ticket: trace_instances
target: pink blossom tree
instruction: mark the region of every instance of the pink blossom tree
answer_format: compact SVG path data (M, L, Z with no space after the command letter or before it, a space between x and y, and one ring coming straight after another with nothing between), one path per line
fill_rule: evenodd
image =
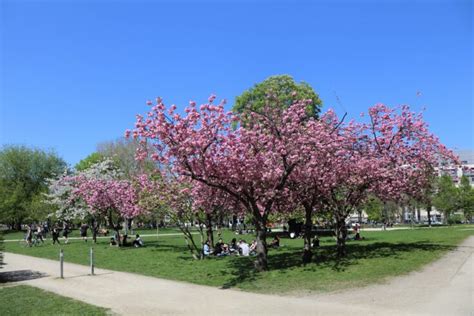
M124 219L130 219L143 213L144 210L138 205L138 188L131 181L118 179L114 174L104 174L99 171L96 173L92 172L86 173L81 173L73 177L74 189L72 190L71 199L79 199L83 201L89 209L90 214L103 217L107 219L110 226L115 230L118 237L117 244L121 246L120 233L120 222ZM107 161L100 163L103 164L107 163Z
M336 232L338 251L338 255L345 255L346 251L345 244L347 233L345 222L349 214L357 208L371 192L383 200L394 200L401 199L405 195L412 196L418 194L429 180L436 164L441 160L455 160L456 158L428 129L421 114L412 113L407 106L393 109L379 103L369 109L369 123L357 123L353 121L343 125L337 129L335 141L338 146L333 146L332 153L326 156L328 161L323 160L320 166L328 166L330 171L322 171L324 181L318 184L320 201L332 212L336 225ZM335 115L331 120L337 122Z
M193 102L187 107L184 116L177 114L175 105L167 109L159 98L146 117L138 116L134 131L127 131L126 135L141 139L143 144L153 144L157 151L152 154L152 158L162 163L170 164L176 174L218 190L232 199L253 218L257 236L257 252L256 269L267 270L266 226L268 217L285 191L288 178L295 168L301 162L302 152L310 149L302 145L305 135L305 124L300 124L308 118L305 111L306 102L299 102L278 116L251 113L259 118L245 128L232 129L232 123L240 120L231 113L224 112L224 102L214 106L215 96L210 96L209 103L201 105L198 110ZM138 152L137 159L145 157L146 152Z

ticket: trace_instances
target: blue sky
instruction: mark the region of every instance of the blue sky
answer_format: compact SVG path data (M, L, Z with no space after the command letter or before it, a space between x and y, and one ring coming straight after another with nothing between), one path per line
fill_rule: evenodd
M190 99L203 103L212 92L227 100L230 108L235 97L255 83L275 74L290 74L298 81L307 81L321 96L325 109L332 107L339 113L347 111L352 118L375 103L382 102L390 105L409 104L416 110L426 107L425 116L433 131L451 148L474 148L473 77L472 45L473 41L473 9L471 1L315 1L311 2L283 1L162 2L158 1L16 1L2 0L1 5L1 53L0 144L22 144L53 149L69 163L74 164L94 151L97 143L121 137L125 129L133 127L135 114L147 112L146 100L160 95L167 102L184 107Z

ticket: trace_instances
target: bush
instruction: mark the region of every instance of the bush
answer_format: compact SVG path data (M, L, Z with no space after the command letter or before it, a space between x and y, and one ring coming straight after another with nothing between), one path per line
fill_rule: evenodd
M458 214L452 214L448 219L448 224L452 225L453 224L461 224L463 223L463 219L462 215Z

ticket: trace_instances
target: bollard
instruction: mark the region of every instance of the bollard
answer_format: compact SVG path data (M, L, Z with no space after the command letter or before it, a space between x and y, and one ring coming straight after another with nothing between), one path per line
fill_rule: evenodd
M63 249L60 249L60 278L64 279L63 271L64 255Z
M90 263L91 275L94 275L94 256L93 249L91 246L90 251Z

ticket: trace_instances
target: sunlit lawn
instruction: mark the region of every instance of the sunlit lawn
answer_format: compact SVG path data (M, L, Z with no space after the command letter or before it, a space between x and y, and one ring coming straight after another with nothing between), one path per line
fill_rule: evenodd
M91 305L68 298L59 295L26 285L19 285L17 286L0 287L0 314L9 316L38 315L92 315L96 316L109 314L107 309Z
M303 241L299 239L281 239L282 248L269 250L269 272L255 273L253 267L253 257L233 257L208 258L202 261L193 260L190 255L181 236L144 237L146 248L123 248L109 247L107 239L101 239L98 244L94 245L97 267L130 272L218 287L231 288L238 288L246 291L272 293L321 292L336 290L383 281L387 278L419 269L424 265L438 258L448 250L453 248L468 236L474 234L474 226L463 225L456 227L442 227L427 229L413 229L376 232L363 232L364 241L348 241L348 257L339 261L335 256L335 242L331 237L322 238L320 247L314 262L305 266L301 265L301 253ZM5 242L6 251L57 260L60 247L51 245L49 239L45 245L31 248L25 247L18 242ZM88 265L88 250L92 243L73 239L68 245L61 245L65 252L65 261ZM223 235L225 241L229 241L233 238L243 238L249 241L253 239L252 235L236 235L226 230ZM10 239L11 235L7 235L5 239ZM195 239L199 243L199 235Z

